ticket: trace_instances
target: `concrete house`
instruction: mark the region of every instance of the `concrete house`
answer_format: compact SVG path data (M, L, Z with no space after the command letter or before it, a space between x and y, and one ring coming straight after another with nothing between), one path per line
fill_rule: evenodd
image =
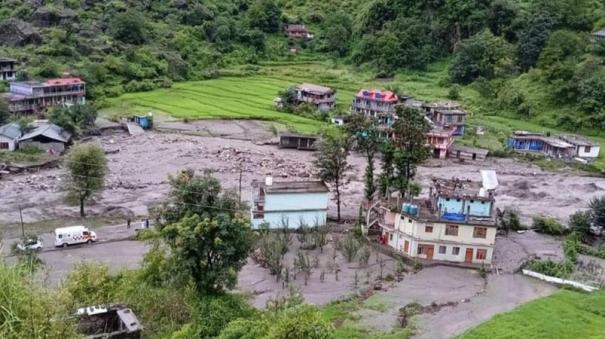
M599 155L600 151L600 145L587 139L577 135L569 134L564 135L559 135L558 138L574 146L575 148L575 156L582 159L588 160L592 160L596 159Z
M20 137L18 142L20 148L31 146L36 147L46 152L54 154L60 154L64 152L66 147L71 141L71 134L59 126L47 122L43 122L36 125L34 129Z
M42 82L35 81L19 82L11 82L9 92L4 95L9 105L9 109L12 114L31 114L40 112L48 109L52 107L76 105L85 103L85 97L86 93L85 82L78 78L61 78L57 79L52 79Z
M576 152L576 147L569 143L558 138L547 136L541 133L536 133L524 131L515 131L509 138L507 142L507 147L512 150L518 152L536 153L555 158L569 159L574 157Z
M306 28L304 24L288 24L286 28L286 32L288 37L294 39L298 39L303 38L309 39L313 38L313 36Z
M398 98L397 95L390 91L382 91L375 89L368 90L362 89L357 93L355 98L352 103L352 111L355 113L360 113L372 118L391 117L395 115L396 111L395 107L398 102Z
M18 145L18 141L22 134L20 127L17 123L10 123L0 127L0 151L12 151L16 150Z
M12 81L16 79L17 70L16 69L17 60L9 58L1 57L0 58L0 81Z
M304 83L296 86L297 103L308 103L314 106L319 110L323 112L328 112L334 107L335 103L335 91L331 88L313 84Z
M380 232L378 241L405 256L430 261L439 261L474 265L491 264L497 229L496 225L493 189L487 189L485 181L483 187L477 184L457 179L449 180L440 180L434 179L427 199L405 203L395 209L386 207L384 203L370 207L376 211L368 213L367 227L378 225ZM495 178L495 173L491 176Z
M433 151L433 155L435 158L444 159L446 158L449 151L454 142L454 128L450 128L437 125L434 125L431 130L427 134L427 143L432 146Z
M486 159L489 151L485 149L470 147L459 145L452 145L448 153L450 158L456 158L462 160L482 161Z
M267 177L264 182L252 181L251 217L253 228L259 228L261 224L267 224L271 228L286 228L295 229L304 225L312 227L315 226L321 226L326 225L328 205L328 187L321 181L304 181L282 182L273 182L272 177Z
M300 150L316 150L317 144L319 138L316 136L303 135L287 133L282 133L284 134L280 134L280 138L279 145L280 148L290 148Z

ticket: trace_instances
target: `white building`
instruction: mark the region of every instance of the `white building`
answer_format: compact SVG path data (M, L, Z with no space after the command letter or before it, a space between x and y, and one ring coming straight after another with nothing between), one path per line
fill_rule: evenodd
M13 151L17 149L18 141L22 134L20 127L17 123L10 123L0 127L0 151Z
M286 228L295 229L304 225L311 227L325 225L327 220L328 200L328 187L321 181L273 182L272 177L267 177L265 182L253 181L252 186L253 188L251 210L251 218L253 227L258 228L262 224L267 224L271 228Z
M367 224L371 227L379 226L380 234L379 241L406 256L431 261L438 261L471 264L491 264L497 229L495 219L493 192L482 189L471 189L472 184L458 180L447 181L439 180L434 180L434 185L431 189L428 199L404 204L396 211L383 205L373 207L368 216Z
M559 139L560 139L574 146L575 148L575 153L576 157L587 160L592 160L596 159L599 155L600 151L600 145L580 136L571 134L565 135L559 135Z

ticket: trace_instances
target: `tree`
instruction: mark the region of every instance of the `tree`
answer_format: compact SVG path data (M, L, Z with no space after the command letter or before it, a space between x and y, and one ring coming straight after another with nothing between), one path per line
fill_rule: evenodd
M63 128L73 134L79 135L83 130L94 126L98 114L96 108L88 103L84 105L76 105L69 107L60 107L51 111L49 118L51 122Z
M241 212L232 216L227 213L221 213L214 216L201 216L197 214L185 217L181 221L165 226L161 232L162 237L171 248L171 258L175 272L181 277L180 282L193 284L200 295L215 294L234 287L237 281L237 273L245 264L252 245L252 233L249 221Z
M393 162L394 164L395 149L392 143L387 141L383 143L382 148L382 172L379 178L379 190L382 196L386 197L387 194L393 180L394 175Z
M236 212L246 210L245 204L241 203L238 196L232 191L227 191L223 192L220 182L208 172L203 173L203 175L196 175L192 169L182 170L176 177L169 176L169 181L171 188L169 199L157 208L153 210L153 214L160 225L160 229L169 224L177 222L186 216L198 215L204 218L208 217L212 218L219 214L227 214L231 217L235 216Z
M4 99L0 98L0 125L6 123L9 117L10 113L9 108L7 103Z
M289 86L288 88L278 93L278 96L281 100L282 107L281 110L291 113L294 112L298 104L297 97L296 86Z
M337 11L337 12L328 16L322 25L323 29L323 33L320 38L322 41L321 50L334 53L336 55L342 57L346 55L350 48L352 32L352 22L350 16L346 13L342 11Z
M515 37L511 27L516 19L518 10L515 4L509 0L496 0L492 2L488 11L488 21L489 27L492 33L497 36L505 36L510 41Z
M279 6L272 0L257 0L250 8L248 11L248 18L251 27L259 29L266 33L275 33L280 30L281 10Z
M85 218L85 213L84 208L85 202L103 189L105 176L107 173L107 162L103 148L97 144L91 143L75 145L68 154L65 160L65 163L68 170L67 179L67 186L68 198L74 199L78 201L80 206L80 216Z
M464 41L454 55L454 59L450 70L450 74L452 81L463 84L469 83L480 77L488 79L493 79L500 73L504 73L503 69L509 71L512 66L512 48L503 38L494 36L491 32L486 30Z
M317 153L316 151L314 164L319 170L319 177L327 183L332 183L335 191L335 195L337 206L337 221L340 222L341 218L341 189L348 181L347 174L353 167L346 161L349 154L350 144L350 139L345 135L337 133L324 133Z
M147 39L146 19L141 12L134 10L130 10L126 12L117 14L111 22L110 29L110 33L114 38L126 43L137 45L143 44Z
M605 196L598 198L596 197L590 200L589 206L591 218L592 223L597 226L605 227Z
M526 21L523 29L518 33L519 37L517 48L517 63L522 70L527 70L536 65L542 50L546 44L550 35L552 29L556 22L554 18L548 13L537 9L536 11L529 14Z
M395 122L393 128L394 138L393 143L396 149L394 158L396 170L395 180L395 186L399 189L401 196L405 196L409 190L409 186L416 173L416 167L430 156L430 151L426 144L426 135L430 130L430 126L425 117L421 112L415 109L409 108L398 107L397 112L398 118Z
M577 234L580 238L582 242L587 242L590 236L591 232L591 211L578 211L569 216L569 227L571 231Z
M354 115L347 124L347 131L355 142L357 149L365 155L367 163L365 173L365 196L366 200L371 201L377 188L374 176L374 159L381 145L381 141L378 130L375 123L367 118L363 115L359 114L360 115Z
M353 233L351 231L345 238L343 245L343 249L348 262L352 262L356 255L360 247L360 244Z

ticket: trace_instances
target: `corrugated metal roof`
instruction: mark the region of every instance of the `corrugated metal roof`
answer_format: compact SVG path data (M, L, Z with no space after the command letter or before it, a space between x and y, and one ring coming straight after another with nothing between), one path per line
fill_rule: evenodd
M71 134L59 126L49 123L45 123L40 125L30 132L22 136L18 141L23 141L27 140L32 139L38 136L44 136L51 139L62 142L67 143L71 138Z
M307 92L316 94L320 94L333 93L333 91L331 88L309 83L304 83L297 86L300 90Z
M10 123L4 125L0 127L0 135L6 136L7 137L11 139L17 139L22 135L20 127L17 123Z

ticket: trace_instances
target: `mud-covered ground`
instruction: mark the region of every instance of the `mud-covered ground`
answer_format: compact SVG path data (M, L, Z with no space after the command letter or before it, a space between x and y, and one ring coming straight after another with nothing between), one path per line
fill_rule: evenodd
M136 215L145 215L149 206L164 199L169 189L168 176L186 168L213 171L226 188L238 189L240 168L242 172L242 189L244 200L250 195L250 181L272 175L275 181L307 179L315 173L312 163L314 153L285 149L260 143L256 135L248 140L234 139L219 133L223 137L197 136L174 133L147 132L143 135L130 136L125 133L118 132L93 139L98 142L108 151L109 171L104 192L90 205L90 214L105 214L119 207L119 211L130 210ZM523 222L530 223L532 216L539 214L553 215L563 221L577 209L584 208L592 197L601 195L605 186L605 179L570 173L556 173L543 171L535 166L510 159L490 159L485 162L460 164L451 160L431 160L419 169L419 179L426 189L431 177L450 178L455 177L480 181L479 169L495 169L501 186L497 190L497 204L499 208L512 207L520 211ZM63 190L65 183L62 179L65 169L42 170L38 173L7 176L0 180L0 224L15 224L19 219L19 205L22 205L24 222L33 222L46 219L70 217L77 215L77 208L65 203ZM363 193L363 171L366 163L360 155L354 153L349 159L354 168L350 174L351 181L343 190L343 214L355 219ZM333 202L330 207L330 214L334 217L335 207ZM220 126L225 126L225 122L215 122ZM240 133L244 139L250 134ZM235 139L241 136L233 131ZM261 133L264 139L272 137Z

